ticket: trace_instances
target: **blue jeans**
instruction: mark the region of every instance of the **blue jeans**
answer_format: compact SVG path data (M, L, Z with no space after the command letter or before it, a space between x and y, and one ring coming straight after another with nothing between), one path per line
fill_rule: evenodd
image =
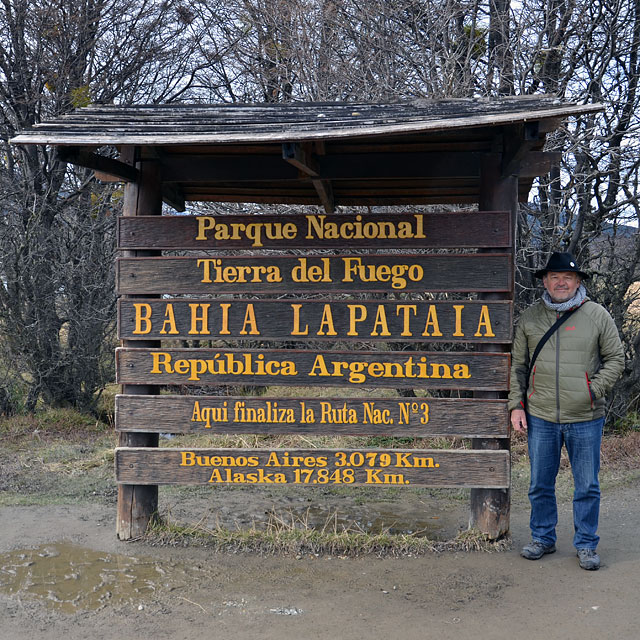
M597 534L600 500L600 490L598 476L600 465L600 450L604 418L591 421L574 423L554 423L527 414L528 432L528 445L531 467L531 482L528 496L531 504L530 526L533 539L548 545L556 544L556 526L558 519L555 486L560 460L562 445L566 446L574 478L573 516L575 533L573 543L577 549L585 548L596 549L599 539Z

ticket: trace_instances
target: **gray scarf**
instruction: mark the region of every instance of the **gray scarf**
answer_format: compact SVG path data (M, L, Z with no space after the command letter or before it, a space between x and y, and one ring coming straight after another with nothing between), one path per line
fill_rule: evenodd
M587 300L589 299L585 288L583 284L580 284L576 294L570 299L561 303L556 303L551 300L549 293L545 290L542 295L542 299L546 307L557 312L564 312L581 305Z

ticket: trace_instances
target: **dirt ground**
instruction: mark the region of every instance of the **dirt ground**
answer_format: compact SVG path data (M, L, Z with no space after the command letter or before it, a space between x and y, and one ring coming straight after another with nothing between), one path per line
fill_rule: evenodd
M572 545L571 501L561 501L558 552L534 563L520 558L517 551L528 539L526 499L522 490L515 494L512 511L512 549L497 553L475 552L436 553L411 557L261 556L249 553L217 553L199 546L153 546L145 542L121 543L115 537L113 496L96 501L38 506L7 506L0 508L0 637L4 640L94 639L307 638L502 639L568 639L637 638L640 615L636 608L640 569L640 549L637 532L640 528L639 480L637 475L604 492L600 527L602 570L590 573L579 569ZM444 536L466 525L468 504L462 499L444 503L422 500L419 495L398 493L384 508L396 510L401 518L422 509L417 520L438 522ZM210 498L216 512L244 510L243 500L256 500L255 493L222 492ZM175 509L203 508L201 496L176 500ZM382 504L366 505L360 502L361 515L383 508ZM59 586L70 583L65 609ZM289 496L287 501L309 501L309 497ZM58 563L56 578L51 573L53 559Z

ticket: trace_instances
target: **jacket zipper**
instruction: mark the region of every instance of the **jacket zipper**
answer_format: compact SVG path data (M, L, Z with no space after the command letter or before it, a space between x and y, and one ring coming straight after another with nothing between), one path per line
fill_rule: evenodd
M556 422L560 424L560 406L559 383L559 377L560 355L560 332L556 330L555 334L556 342L556 401L557 417ZM560 317L559 313L556 314L556 319Z

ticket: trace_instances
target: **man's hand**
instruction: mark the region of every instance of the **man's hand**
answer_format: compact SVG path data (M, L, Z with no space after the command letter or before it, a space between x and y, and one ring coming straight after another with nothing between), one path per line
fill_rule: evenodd
M511 413L511 424L514 430L523 433L527 433L527 423L525 411L522 409L514 409Z

